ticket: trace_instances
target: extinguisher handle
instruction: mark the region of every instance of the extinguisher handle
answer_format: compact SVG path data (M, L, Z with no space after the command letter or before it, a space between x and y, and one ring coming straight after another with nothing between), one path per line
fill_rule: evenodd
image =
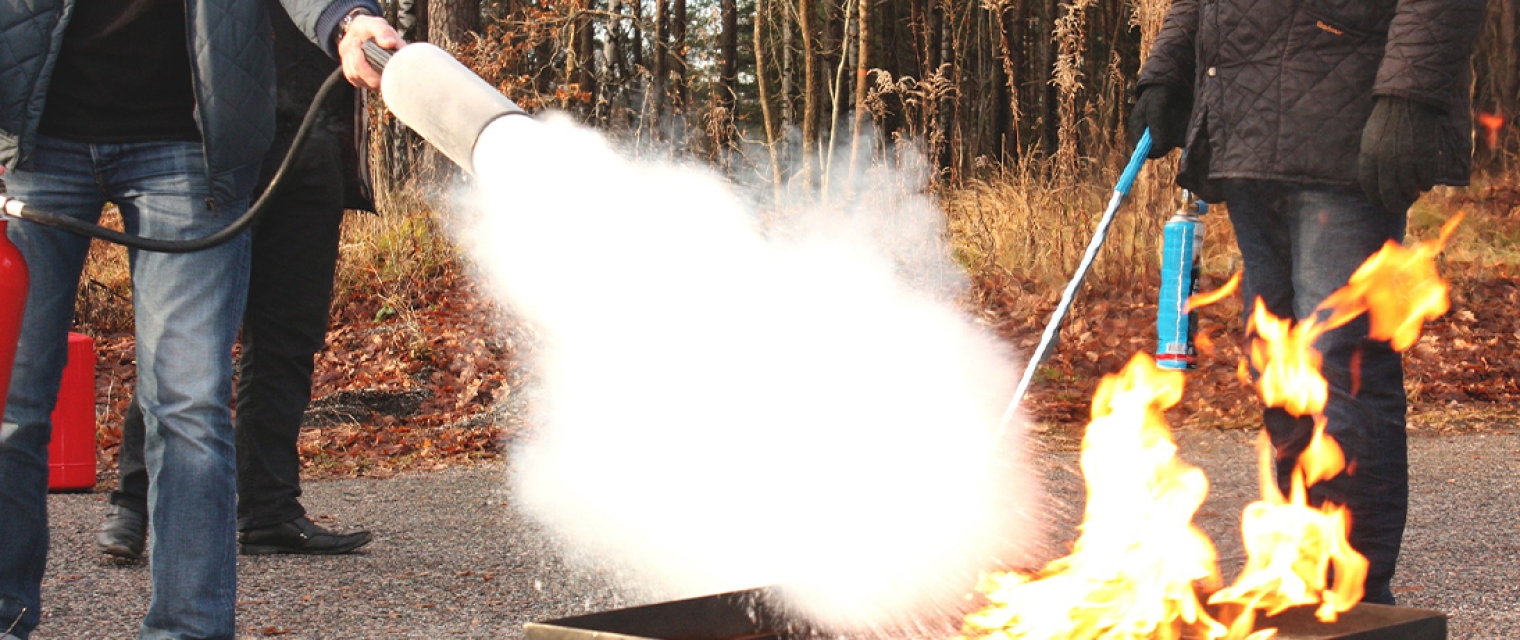
M368 63L378 72L383 73L385 67L391 58L394 52L386 49L382 47L373 40L367 40L362 43L362 50Z

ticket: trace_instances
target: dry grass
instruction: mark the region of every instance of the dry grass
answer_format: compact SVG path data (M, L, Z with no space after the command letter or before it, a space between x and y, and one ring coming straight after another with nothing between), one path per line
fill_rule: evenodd
M394 315L405 321L419 301L426 298L432 281L458 258L458 253L438 228L434 217L425 210L413 210L384 215L349 212L343 223L340 255L333 299L377 298L380 315ZM94 242L91 247L79 285L75 324L96 336L129 332L133 326L131 283L126 249L106 242ZM120 230L120 218L113 208L107 209L102 223Z
M997 171L986 178L967 182L964 187L947 191L943 197L953 246L961 263L979 283L1002 283L1006 293L1022 297L1033 294L1032 304L1056 296L1073 275L1107 205L1123 159L1112 151L1105 168L1071 172L1053 171L1031 161ZM1087 286L1124 291L1151 281L1158 274L1161 228L1182 203L1180 191L1168 183L1175 173L1174 160L1152 161L1114 220L1107 239L1088 276ZM1205 272L1226 275L1240 268L1231 228L1221 209L1206 216Z
M1481 266L1520 265L1520 171L1474 176L1472 186L1461 188L1440 187L1417 202L1410 214L1409 235L1411 239L1434 237L1440 226L1456 213L1461 212L1467 215L1443 254L1444 260Z
M350 213L345 219L342 227L339 264L335 284L335 298L344 298L356 295L374 295L389 299L404 300L426 288L426 283L440 274L446 266L459 258L455 248L447 241L433 216L428 211L411 211L377 215Z

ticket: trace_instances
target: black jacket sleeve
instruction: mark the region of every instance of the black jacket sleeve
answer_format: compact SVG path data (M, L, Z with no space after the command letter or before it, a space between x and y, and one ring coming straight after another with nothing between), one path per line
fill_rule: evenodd
M1199 18L1197 0L1174 0L1148 57L1142 68L1138 86L1162 84L1190 95L1194 88L1197 53L1195 45Z
M1389 29L1387 44L1374 87L1375 95L1394 95L1418 101L1448 111L1467 104L1463 97L1470 92L1471 75L1470 58L1485 15L1485 2L1481 0L1400 0Z

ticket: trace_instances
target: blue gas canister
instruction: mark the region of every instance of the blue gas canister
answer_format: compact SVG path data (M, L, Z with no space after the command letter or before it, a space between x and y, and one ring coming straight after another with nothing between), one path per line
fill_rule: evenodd
M1201 268L1201 251L1204 235L1204 227L1201 217L1207 210L1207 204L1201 201L1189 202L1164 225L1161 265L1161 283L1158 302L1157 323L1158 342L1156 360L1159 367L1169 369L1191 369L1196 363L1195 339L1197 328L1196 313L1185 310L1188 297L1197 292Z

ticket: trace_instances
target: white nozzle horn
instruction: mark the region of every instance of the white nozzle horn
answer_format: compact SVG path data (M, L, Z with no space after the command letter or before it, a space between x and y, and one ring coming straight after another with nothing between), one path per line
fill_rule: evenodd
M492 122L503 116L526 113L496 89L440 48L426 43L412 43L395 52L386 65L382 74L381 91L387 107L403 122L467 171L474 174L473 148L482 131Z

